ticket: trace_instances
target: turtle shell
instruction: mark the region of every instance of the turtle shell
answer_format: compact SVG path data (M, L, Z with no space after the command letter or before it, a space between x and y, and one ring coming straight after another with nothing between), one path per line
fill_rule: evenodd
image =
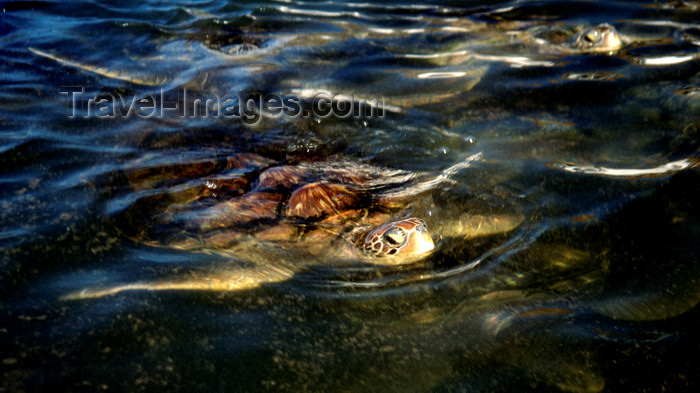
M322 252L332 242L356 232L356 228L381 224L399 211L402 204L385 195L401 195L400 190L410 186L415 177L414 173L398 170L389 170L335 158L294 163L277 161L252 153L241 153L219 159L191 160L187 162L158 164L124 171L122 186L112 187L122 196L111 200L132 200L123 209L116 209L111 216L119 229L129 237L140 242L184 249L203 248L229 248L244 240L291 242Z

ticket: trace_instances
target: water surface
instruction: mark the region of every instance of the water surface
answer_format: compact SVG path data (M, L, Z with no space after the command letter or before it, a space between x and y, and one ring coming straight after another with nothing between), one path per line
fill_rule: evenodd
M697 166L700 131L700 13L697 2L439 2L379 4L329 1L65 3L60 2L4 2L0 24L0 246L2 266L2 391L251 391L328 392L692 391L698 384L699 289L700 177ZM136 237L157 204L147 204L139 217L139 198L168 194L187 186L203 187L206 176L198 174L184 182L167 182L193 163L215 163L250 152L279 163L301 164L333 159L445 180L398 213L424 217L439 246L423 263L400 269L336 263L321 258L301 261L292 278L243 291L126 291L96 299L64 300L65 295L86 288L221 271L249 264L248 254L157 247ZM476 238L449 235L452 219L472 210L488 215L517 211L525 220L513 231ZM607 22L623 36L620 50L589 53L568 49L569 34ZM261 96L292 99L285 114L259 105ZM295 256L263 251L254 257L257 263L293 263ZM143 190L123 179L135 173L147 173L157 185ZM314 111L315 98L335 97L335 112ZM366 105L345 117L341 104ZM200 103L213 100L208 114Z

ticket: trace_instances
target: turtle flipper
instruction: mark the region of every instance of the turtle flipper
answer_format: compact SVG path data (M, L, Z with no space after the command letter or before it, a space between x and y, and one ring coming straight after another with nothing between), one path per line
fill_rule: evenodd
M29 47L28 50L35 54L52 60L63 65L72 67L108 78L124 81L139 85L148 86L162 86L170 82L171 78L165 75L151 74L141 72L119 71L108 68L67 59L58 55L52 54L36 48Z
M444 229L440 231L445 237L461 237L466 239L503 233L510 231L516 228L526 219L522 213L494 214L480 214L464 213L454 222L450 222Z
M684 313L695 307L700 301L700 290L696 289L685 288L681 291L671 291L660 293L644 294L636 296L631 296L612 298L595 305L594 309L602 314L614 319L632 321L643 321L660 320L675 317Z
M264 284L283 281L292 277L296 273L292 269L280 266L269 265L252 268L232 270L227 272L213 271L198 277L182 277L170 280L131 283L90 287L61 296L60 300L72 300L96 298L107 296L125 291L136 291L143 290L148 291L171 290L214 291L234 291L252 289Z

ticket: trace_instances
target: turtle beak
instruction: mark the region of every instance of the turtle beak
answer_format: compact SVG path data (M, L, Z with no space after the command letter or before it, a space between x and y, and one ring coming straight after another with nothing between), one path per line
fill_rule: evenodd
M420 226L410 233L409 240L408 238L407 243L402 251L403 254L420 255L432 251L435 247L432 237L424 226Z
M616 50L622 47L623 46L623 42L621 40L619 35L614 31L608 31L604 33L605 47L610 49L611 50Z

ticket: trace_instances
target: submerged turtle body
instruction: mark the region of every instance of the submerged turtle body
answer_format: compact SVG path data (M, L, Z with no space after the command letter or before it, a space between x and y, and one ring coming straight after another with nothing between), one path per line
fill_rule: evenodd
M308 263L331 263L392 266L414 264L424 259L437 247L424 221L412 215L423 210L422 204L430 200L429 193L459 170L479 158L478 154L433 176L406 171L380 168L339 159L325 159L321 161L279 162L254 154L244 153L216 160L207 160L177 164L157 165L146 169L126 170L107 184L114 206L108 206L113 223L130 239L153 246L187 250L209 250L230 255L247 266L229 266L170 280L132 283L85 289L64 297L68 299L98 297L126 290L144 289L237 290L288 279ZM483 215L460 212L451 213L437 225L441 237L466 239L509 231L517 227L525 218L520 213ZM132 201L124 207L124 200Z

